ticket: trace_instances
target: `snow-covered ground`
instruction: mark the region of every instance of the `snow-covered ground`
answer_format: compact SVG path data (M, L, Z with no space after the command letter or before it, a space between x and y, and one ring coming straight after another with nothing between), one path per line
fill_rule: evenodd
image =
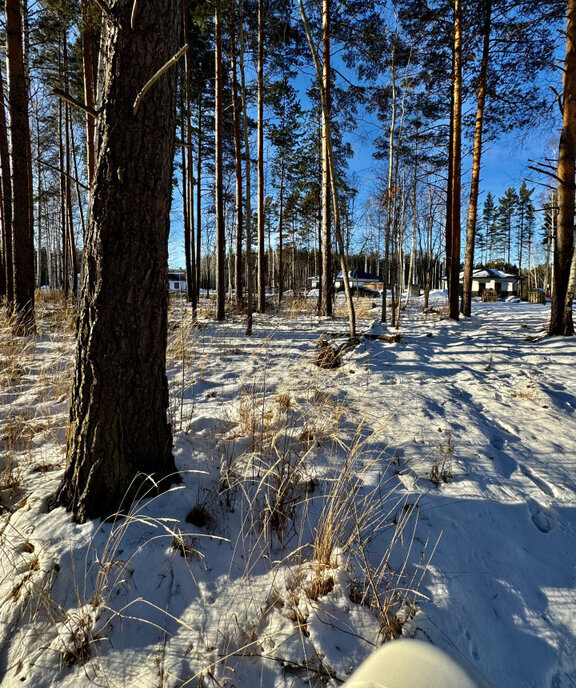
M128 519L76 525L62 508L47 514L44 504L61 478L73 342L49 310L37 340L15 343L1 332L0 406L0 681L3 686L223 686L275 688L305 685L338 685L385 638L402 635L423 638L474 664L496 687L565 688L576 686L576 340L544 336L550 306L519 303L474 304L473 317L456 323L443 317L444 295L435 295L435 312L422 314L419 299L413 299L398 332L371 326L378 314L364 303L358 331L369 333L356 348L343 350L341 366L327 370L314 365L319 336L338 345L348 335L345 320L322 320L302 310L256 317L253 337L245 338L241 320L218 324L206 319L194 329L185 310L176 308L170 335L169 370L176 460L185 482L166 494L135 504Z

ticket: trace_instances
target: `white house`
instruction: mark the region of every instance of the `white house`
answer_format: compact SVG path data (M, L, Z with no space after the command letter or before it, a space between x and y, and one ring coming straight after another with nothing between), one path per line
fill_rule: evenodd
M518 291L518 284L519 280L518 276L495 269L491 268L481 268L473 271L472 278L472 296L481 296L486 289L492 289L496 291L499 297L516 296ZM462 271L459 277L462 285L464 273Z
M380 276L365 272L359 269L355 269L348 272L348 274L351 288L366 287L376 290L383 287L382 280ZM340 271L336 277L334 284L335 290L344 290L344 283L342 271Z
M169 270L168 277L168 284L170 292L186 292L186 274L184 270Z

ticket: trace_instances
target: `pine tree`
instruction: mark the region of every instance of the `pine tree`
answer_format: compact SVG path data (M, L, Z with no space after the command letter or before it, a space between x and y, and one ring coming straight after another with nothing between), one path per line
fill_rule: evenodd
M6 0L7 65L8 85L8 103L10 111L11 171L12 186L11 191L12 207L11 230L12 252L11 261L13 269L13 310L15 318L14 332L18 335L28 335L35 332L34 303L34 250L31 178L30 131L28 113L28 90L24 54L23 13L27 11L26 0Z
M554 264L551 315L548 331L550 335L570 336L574 334L574 328L572 310L573 292L569 291L570 283L570 271L574 242L576 135L576 0L568 0L567 6L566 53L564 65L563 92L562 102L563 112L563 124L560 138L557 175L558 183L558 221L554 244Z
M515 225L515 219L518 203L518 195L515 189L510 187L505 191L504 196L500 197L496 211L496 215L494 243L497 253L496 260L505 265L511 265L511 252L513 241L513 232Z
M496 218L496 206L494 197L492 193L488 191L484 204L482 214L482 227L486 249L484 259L484 263L491 261L494 257L497 241Z
M530 246L532 242L535 220L535 216L534 209L531 198L534 188L530 189L527 186L524 180L518 192L518 197L516 217L516 225L515 229L517 244L517 264L520 273L524 264L524 258L528 248L528 255L530 255Z
M165 365L167 330L167 263L176 102L176 71L173 66L164 71L179 48L182 7L180 0L153 0L135 5L131 0L116 0L104 22L98 129L99 148L85 249L74 384L72 396L66 470L60 487L50 503L70 509L77 521L106 516L129 509L131 501L143 492L160 490L175 478L171 431L167 418L168 392Z

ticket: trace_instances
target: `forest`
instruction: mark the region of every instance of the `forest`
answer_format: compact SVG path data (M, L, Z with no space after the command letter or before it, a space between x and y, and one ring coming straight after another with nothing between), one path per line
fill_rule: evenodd
M112 686L335 686L343 683L376 646L401 638L423 638L479 669L494 685L569 688L576 670L572 550L576 527L573 420L576 392L569 367L574 358L576 107L576 0L4 0L0 5L0 374L0 679L2 685L69 686L85 681ZM536 153L506 189L489 174L488 151L508 153L524 139Z
M465 270L462 303L458 306L458 286L452 290L452 317L469 314L470 275L475 266L490 265L522 276L524 296L535 286L551 294L553 250L560 204L557 197L558 145L525 166L531 180L495 199L489 187L481 188L483 148L511 133L542 136L542 122L554 139L560 127L557 106L563 107L562 78L564 3L505 2L457 4L453 2L325 3L308 7L282 2L209 3L187 1L182 9L180 45L172 71L177 75L176 147L173 170L172 246L178 240L177 256L185 261L187 297L194 306L202 289L215 291L219 319L223 318L226 300L244 309L249 298L262 313L269 288L280 304L285 291L303 293L311 276L320 277L319 313L331 314L334 274L344 266L376 273L394 292L413 282L427 288L441 286L441 278ZM16 4L12 32L12 59L8 50L5 76L11 83L2 115L3 223L0 292L23 313L32 305L34 287L54 288L77 294L97 152L97 112L101 107L98 80L99 45L102 33L102 2L57 1ZM367 189L349 168L355 134L362 125L363 148L372 159L375 181ZM13 209L10 166L21 171ZM22 117L8 134L7 113L17 108Z

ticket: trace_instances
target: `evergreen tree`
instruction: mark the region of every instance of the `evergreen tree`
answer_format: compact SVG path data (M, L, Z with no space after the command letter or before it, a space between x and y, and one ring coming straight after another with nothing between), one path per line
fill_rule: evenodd
M522 271L524 263L525 254L530 255L530 247L532 243L535 221L535 213L531 198L535 188L529 189L524 180L518 192L515 233L517 244L517 263L519 271Z
M14 334L27 335L35 333L34 303L35 297L33 219L31 180L31 150L28 105L29 99L24 49L24 14L27 10L27 0L6 0L6 29L7 45L8 103L10 114L10 174L12 182L11 194L12 204L11 231L12 255L8 257L12 264L13 294L13 303L8 306L12 308L15 318Z
M550 335L570 336L574 334L572 307L574 295L573 290L576 284L570 282L570 272L574 243L575 197L576 131L576 0L567 0L566 50L563 73L563 94L562 98L563 124L560 138L557 173L558 187L558 219L554 243L554 263L551 314L548 331Z
M488 192L483 206L482 217L482 228L484 236L485 247L484 264L493 259L495 252L495 248L497 239L496 234L496 208L494 196L491 192Z
M494 243L497 261L509 265L511 264L511 252L513 241L513 236L518 203L518 195L515 189L510 187L505 191L504 196L500 197L496 211L496 215Z
M165 365L167 332L167 262L176 101L176 69L159 73L179 49L182 8L180 0L152 0L136 5L130 0L115 0L113 21L104 22L98 129L99 150L85 251L74 386L71 405L66 468L62 482L51 502L71 510L76 520L107 516L128 509L132 500L144 491L158 491L175 477L171 430L167 419L168 393Z

